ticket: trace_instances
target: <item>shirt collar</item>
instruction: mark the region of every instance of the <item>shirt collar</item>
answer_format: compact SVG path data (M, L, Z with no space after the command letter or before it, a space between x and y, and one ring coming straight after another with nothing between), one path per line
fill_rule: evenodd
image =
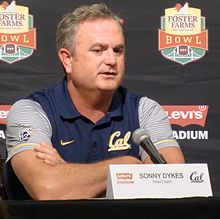
M119 88L115 93L113 97L113 98L108 114L111 118L115 117L119 117L123 115L123 111L124 99L122 91L121 93L122 88Z
M75 118L80 116L80 115L73 103L71 98L69 94L69 92L67 88L67 82L65 77L55 88L55 95L57 107L59 113L62 117L66 119L70 119Z
M72 101L71 96L70 98L69 92L67 88L67 84L66 79L63 79L61 83L60 83L56 86L54 91L55 93L56 103L58 111L61 116L66 119L72 119L81 116L81 115L77 110L75 106ZM107 117L113 118L114 117L119 117L123 115L123 111L124 99L125 99L123 94L125 89L121 87L115 92L108 114L107 112Z

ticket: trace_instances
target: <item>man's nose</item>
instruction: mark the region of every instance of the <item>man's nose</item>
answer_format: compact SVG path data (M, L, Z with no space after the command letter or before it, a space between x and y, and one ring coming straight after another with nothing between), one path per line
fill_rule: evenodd
M104 60L106 65L115 65L116 63L116 55L113 50L110 49L106 51L106 53L105 60Z

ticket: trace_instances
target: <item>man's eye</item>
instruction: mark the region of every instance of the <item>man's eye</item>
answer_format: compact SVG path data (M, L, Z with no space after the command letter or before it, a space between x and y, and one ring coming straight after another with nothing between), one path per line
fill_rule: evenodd
M93 52L96 53L101 53L102 51L102 49L93 49Z
M113 50L115 51L114 52L119 55L124 54L124 48L117 48Z

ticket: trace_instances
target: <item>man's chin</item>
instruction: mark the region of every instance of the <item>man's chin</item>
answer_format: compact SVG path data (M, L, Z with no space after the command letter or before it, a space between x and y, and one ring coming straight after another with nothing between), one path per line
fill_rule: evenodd
M100 87L99 91L100 90L104 92L106 91L106 92L110 91L108 92L113 92L117 90L119 86L107 86L103 87Z
M118 81L104 81L104 82L99 84L99 87L104 90L115 90L119 87L121 83Z

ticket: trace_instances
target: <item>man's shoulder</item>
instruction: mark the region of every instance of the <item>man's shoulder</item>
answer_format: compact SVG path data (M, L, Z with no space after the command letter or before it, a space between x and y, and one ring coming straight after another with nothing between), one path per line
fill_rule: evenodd
M34 91L24 98L40 103L39 104L42 106L47 105L51 105L51 103L55 103L55 105L61 100L65 99L66 93L66 84L64 80L56 84L51 86L49 86L40 90Z
M33 100L27 99L21 99L17 101L11 106L11 107L9 111L9 115L21 113L23 114L26 113L30 113L30 111L37 110L37 111L41 110L41 107L39 103Z
M29 94L26 98L28 99L32 99L45 98L51 95L56 92L58 92L58 90L62 88L59 88L62 86L62 82L58 82L60 83L44 88L40 90L35 91Z
M136 93L127 89L127 88L121 86L121 88L120 86L117 92L121 93L125 98L130 99L134 98L137 99L138 98L139 100L142 96L143 98L143 95L138 93Z
M121 93L129 100L132 99L136 99L139 103L140 105L157 106L160 104L156 101L150 98L143 94L128 90L128 89L124 87L121 87L117 90Z
M21 110L25 108L34 107L38 107L40 106L39 103L33 100L29 99L22 99L18 100L14 103L12 105L10 109L10 110L17 109L21 109Z

